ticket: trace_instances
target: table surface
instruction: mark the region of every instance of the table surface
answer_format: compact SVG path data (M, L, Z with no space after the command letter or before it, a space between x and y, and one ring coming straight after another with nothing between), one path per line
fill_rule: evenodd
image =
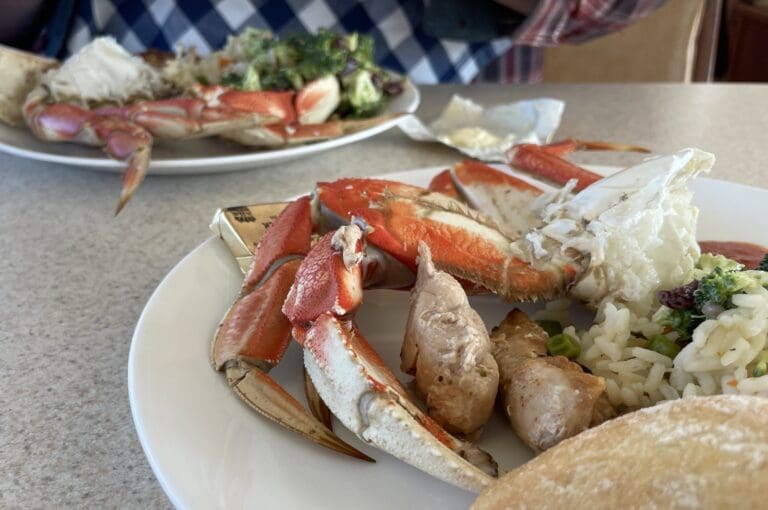
M170 507L138 443L128 403L126 367L132 332L147 299L163 277L182 257L210 235L206 225L218 207L279 200L309 190L315 180L357 175L364 176L453 163L461 156L441 145L412 142L396 129L369 140L280 166L209 176L149 177L120 216L111 216L120 188L118 175L0 156L0 388L0 507ZM423 87L420 117L432 120L454 92L487 104L537 97L554 97L566 101L566 111L557 136L634 142L661 154L692 146L715 153L718 160L712 177L768 188L768 143L768 85L679 85L641 84L633 85L445 86ZM628 164L639 160L637 155L609 153L577 154L575 161L602 164Z

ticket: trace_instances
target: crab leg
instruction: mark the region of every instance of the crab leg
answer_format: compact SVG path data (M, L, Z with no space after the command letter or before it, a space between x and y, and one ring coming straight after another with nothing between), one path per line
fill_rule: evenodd
M228 131L246 129L263 123L277 121L277 116L265 116L256 112L229 111L223 108L210 108L201 100L194 97L144 102L129 106L115 107L103 107L94 111L98 114L116 116L142 126L158 138L169 139L181 139L210 136Z
M639 152L648 153L647 149L633 145L604 142L572 140L567 140L547 145L523 144L516 145L508 151L507 158L510 165L563 186L571 179L577 179L576 191L580 191L603 177L600 175L585 169L566 160L562 157L576 150L610 150Z
M294 336L304 347L305 366L322 398L342 423L362 439L443 480L477 493L488 485L497 472L496 465L485 452L452 436L419 410L409 399L406 391L348 317L352 315L362 300L362 274L364 243L361 230L354 224L325 235L313 248L303 262L283 307L284 312L294 326Z
M115 116L103 116L71 103L57 103L46 106L42 101L43 90L37 89L30 94L24 106L24 117L28 125L35 135L44 140L72 142L102 146L109 155L119 160L127 160L128 166L123 177L123 187L115 214L119 213L145 177L150 157L153 136L143 127Z
M524 301L561 296L582 270L581 263L544 264L534 267L520 259L511 246L512 239L501 232L494 221L461 203L438 193L431 193L419 187L382 180L343 179L332 183L319 183L316 192L320 206L347 223L354 215L366 229L368 241L415 272L419 241L424 241L432 252L435 266L455 276L482 286L511 301Z
M304 197L288 205L268 227L254 255L253 262L244 281L240 295L225 316L216 333L212 347L212 365L217 370L224 370L229 383L240 397L252 408L273 421L325 447L365 460L372 460L340 439L326 426L305 410L302 405L266 374L270 368L280 362L291 340L291 326L280 309L293 282L301 260L309 252L312 227L309 199Z
M474 208L491 217L507 235L515 239L531 229L541 225L538 208L546 204L534 202L544 193L540 188L509 173L476 160L465 160L438 174L429 184L429 189L466 202ZM649 152L642 147L617 143L568 139L547 145L521 144L514 147L507 153L511 166L564 186L572 179L577 180L573 190L579 191L600 180L602 176L567 161L562 157L576 150L605 150Z

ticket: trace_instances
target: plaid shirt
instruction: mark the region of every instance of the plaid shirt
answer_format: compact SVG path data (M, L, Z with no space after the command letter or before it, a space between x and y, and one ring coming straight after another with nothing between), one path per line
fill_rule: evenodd
M110 34L130 51L139 52L151 47L169 51L179 44L196 46L201 53L222 47L228 34L241 31L246 26L270 29L277 34L301 31L315 31L322 27L341 32L356 31L371 34L375 40L376 60L383 66L408 75L417 83L489 81L504 82L530 82L540 80L543 46L583 41L624 27L649 13L665 0L540 0L534 11L509 36L482 42L468 42L434 38L423 27L425 8L423 0L178 0L123 1L119 0L81 0L76 4L73 24L66 41L66 53L73 53L95 36Z

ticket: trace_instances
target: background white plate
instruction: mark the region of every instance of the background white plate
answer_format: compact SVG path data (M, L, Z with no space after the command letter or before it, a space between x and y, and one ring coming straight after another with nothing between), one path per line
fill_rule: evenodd
M128 370L130 402L139 438L156 476L173 503L179 508L327 508L338 509L417 508L467 508L475 496L435 479L378 450L368 447L336 422L335 429L341 437L377 460L374 465L354 460L321 448L255 414L230 391L223 376L213 371L208 363L210 342L216 326L240 288L243 277L228 250L218 238L210 238L186 257L164 278L145 307L132 340ZM754 228L755 221L768 213L768 191L710 179L700 179L694 182L695 201L701 209L698 239L739 240L768 245L768 230ZM399 376L399 354L407 313L407 293L391 291L370 291L357 317L365 336ZM532 457L497 412L486 428L480 446L492 452L504 471ZM271 373L292 393L302 399L300 350L294 343L281 364ZM499 322L511 307L488 295L471 300L490 328ZM424 185L440 168L386 175L390 179ZM602 168L596 170L606 174L612 169Z
M295 159L365 139L394 127L402 119L392 119L376 126L326 141L280 149L262 150L245 147L232 142L213 137L186 141L159 141L154 144L148 174L173 175L205 174L247 169ZM13 127L0 123L0 151L30 159L71 165L112 172L123 172L125 163L110 158L99 148L64 142L45 142L36 138L26 127ZM420 102L420 92L409 80L405 80L402 94L390 99L382 113L415 112Z

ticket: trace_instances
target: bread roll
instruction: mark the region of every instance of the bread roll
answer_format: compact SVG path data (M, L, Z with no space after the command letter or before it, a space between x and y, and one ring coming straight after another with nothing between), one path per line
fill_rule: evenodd
M481 494L472 506L474 510L518 508L592 509L639 508L768 508L768 399L741 395L721 395L672 401L624 415L562 442L531 461L508 473Z
M34 54L17 50L0 44L0 72L3 78L0 82L0 121L12 125L19 125L23 124L21 108L28 94L38 82L40 74L46 70L57 65L58 61Z

